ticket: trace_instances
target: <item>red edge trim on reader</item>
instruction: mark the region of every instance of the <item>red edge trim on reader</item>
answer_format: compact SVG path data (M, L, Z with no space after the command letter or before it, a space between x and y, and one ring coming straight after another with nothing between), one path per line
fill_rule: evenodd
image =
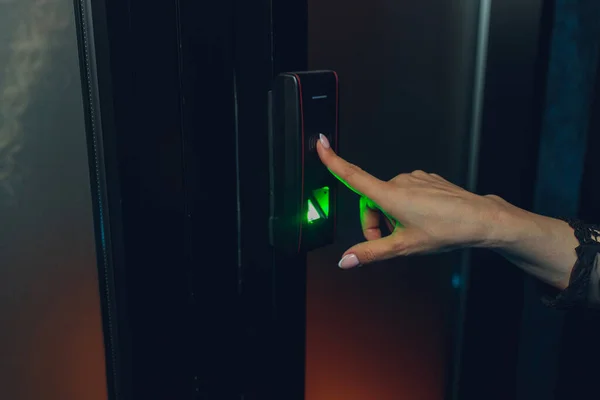
M336 83L336 111L335 134L335 141L334 148L336 153L339 154L339 125L339 78L337 72L332 71L335 77ZM335 239L337 232L337 209L336 211L337 203L337 190L332 191L334 194L331 205L334 212L333 213L334 218L333 225L333 234Z

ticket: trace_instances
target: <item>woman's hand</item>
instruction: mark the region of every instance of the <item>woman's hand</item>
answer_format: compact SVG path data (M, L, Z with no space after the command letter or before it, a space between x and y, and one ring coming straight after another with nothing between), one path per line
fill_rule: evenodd
M494 246L499 235L498 220L502 218L505 202L494 196L483 197L473 194L449 182L436 174L430 174L420 171L399 175L387 182L382 181L337 156L329 146L326 138L322 135L318 150L319 156L328 169L349 187L361 196L360 207L362 229L367 242L356 245L347 251L340 264L343 269L398 256L446 251L467 246ZM380 228L380 219L382 215L391 230L391 235L383 236Z
M355 245L345 252L339 264L341 268L346 269L399 256L433 253L468 247L484 247L496 249L516 264L557 286L564 286L575 259L576 240L567 224L561 221L537 215L518 208L496 196L480 196L467 191L449 182L440 176L419 171L399 175L387 182L378 179L341 158L331 149L326 137L321 135L317 150L320 158L330 171L351 189L361 196L360 204L361 224L366 242ZM392 232L386 236L382 234L380 227L381 217ZM535 265L537 261L551 263L554 258L554 265Z

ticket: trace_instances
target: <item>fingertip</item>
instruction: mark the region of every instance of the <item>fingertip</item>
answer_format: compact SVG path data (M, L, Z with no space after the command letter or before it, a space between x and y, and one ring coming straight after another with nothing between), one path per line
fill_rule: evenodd
M321 133L319 135L319 141L322 146L327 149L331 148L330 142L329 141L326 135L325 135Z
M326 147L321 140L320 138L317 142L317 151L320 156L324 156L325 155L329 152L332 151L331 147Z
M360 262L358 258L355 254L351 253L344 255L341 259L338 264L338 267L342 269L351 269L360 266Z

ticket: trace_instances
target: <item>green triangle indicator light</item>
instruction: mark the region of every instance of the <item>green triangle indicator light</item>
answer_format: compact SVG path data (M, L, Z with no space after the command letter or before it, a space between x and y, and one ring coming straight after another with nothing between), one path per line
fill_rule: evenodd
M313 191L313 196L317 203L319 207L323 218L329 218L329 206L330 202L329 195L329 187L324 187Z
M309 198L308 203L307 219L309 223L310 223L321 218L319 214L319 213L310 199Z

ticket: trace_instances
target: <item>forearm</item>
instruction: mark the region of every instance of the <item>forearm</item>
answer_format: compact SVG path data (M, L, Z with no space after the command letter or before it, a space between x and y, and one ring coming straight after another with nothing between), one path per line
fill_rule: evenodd
M571 272L577 258L576 249L579 244L571 227L564 221L539 215L511 206L504 210L499 218L502 229L498 230L497 238L494 242L493 249L526 272L546 283L562 290L568 286Z

